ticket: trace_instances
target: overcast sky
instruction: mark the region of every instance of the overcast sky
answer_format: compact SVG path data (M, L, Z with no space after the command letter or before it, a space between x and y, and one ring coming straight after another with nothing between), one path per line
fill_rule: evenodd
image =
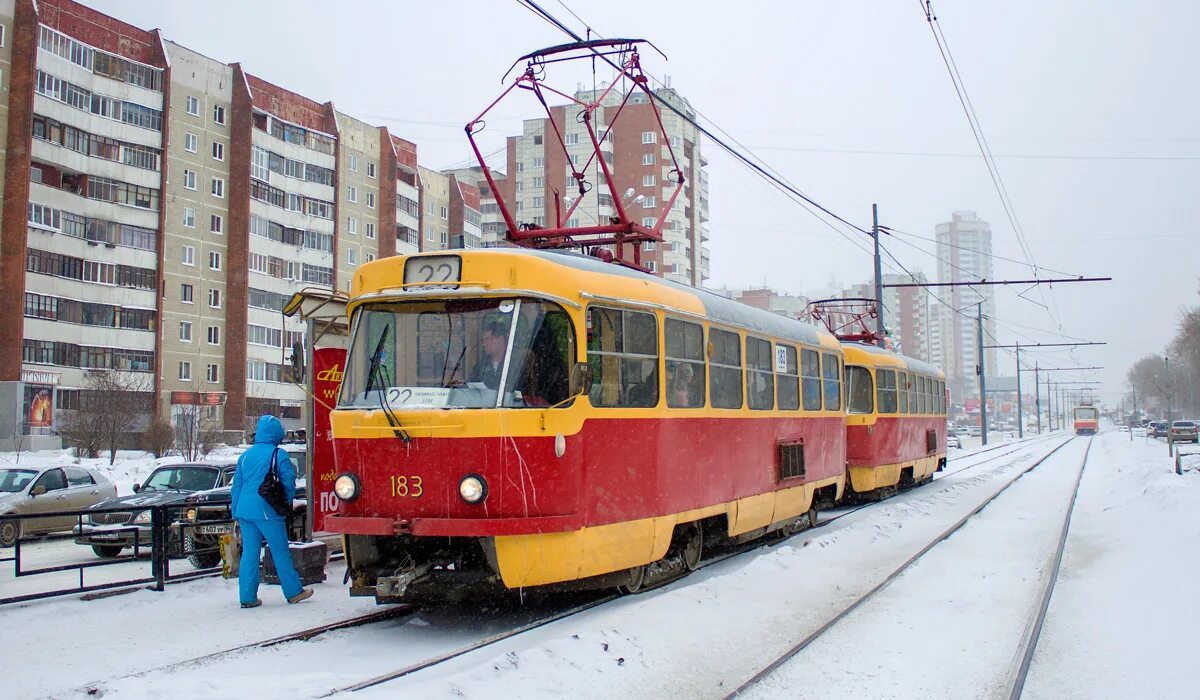
M1004 288L997 297L1000 342L1066 342L1068 338L1108 342L1108 346L1028 353L1044 366L1103 365L1104 392L1115 399L1134 360L1162 349L1174 334L1181 306L1200 302L1200 112L1192 34L1200 22L1200 3L1154 0L1130 4L1107 0L940 0L936 11L1038 266L1077 275L1112 276L1113 282L1056 285L1048 295L1049 311ZM667 77L703 116L757 154L809 197L866 229L873 201L879 203L882 224L926 238L956 210L973 210L992 225L994 254L1021 261L1024 257L971 133L918 1L658 2L564 0L599 35L650 38L670 60L644 50L643 65L657 78ZM85 0L89 5L225 62L237 62L261 77L416 141L422 163L435 169L465 163L470 154L461 127L500 93L502 75L517 56L568 39L513 0L417 2L314 2ZM826 226L708 142L703 144L710 163L711 285L768 286L796 294L866 281L872 273L870 255ZM490 117L484 143L496 148L540 108L531 100L512 99ZM884 243L907 268L935 276L931 242L902 237ZM584 27L558 0L539 3L578 32ZM1028 278L1027 266L997 260L998 277ZM592 76L567 70L553 74L568 91ZM997 374L1013 375L1013 359L1004 354ZM1090 378L1077 371L1060 378Z

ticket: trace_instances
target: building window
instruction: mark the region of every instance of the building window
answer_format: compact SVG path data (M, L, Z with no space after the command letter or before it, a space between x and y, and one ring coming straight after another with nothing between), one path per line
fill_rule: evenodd
M210 219L210 231L217 234L221 234L223 231L223 219L221 215L217 215L213 214Z
M213 196L220 198L224 198L224 186L225 182L222 178L212 177L211 192Z
M213 120L216 124L223 125L226 123L225 110L224 106L215 105L213 112Z
M371 192L366 192L366 203L368 208L375 209L375 195Z
M642 248L643 252L651 252L655 251L657 246L655 241L648 241L644 242Z
M375 260L376 259L374 254L367 253L366 258L366 262L371 262Z
M195 208L184 208L183 219L183 226L190 228L195 228Z
M221 270L221 256L220 252L210 251L209 258L209 269L218 271Z
M652 208L656 207L656 196L649 196L644 198L642 204L643 208Z
M179 339L184 342L191 342L192 338L192 323L187 321L181 321L179 325Z
M657 136L656 132L650 131L642 132L641 136L641 140L642 144L653 144L657 142Z
M181 284L181 302L190 304L193 303L193 286L190 284Z
M212 156L214 160L220 161L224 161L224 146L222 143L214 141L212 145Z
M210 383L218 383L219 379L219 370L217 364L207 364L206 369L206 380Z
M564 141L565 145L577 145L579 141L579 134L576 132L570 132L565 134Z
M656 161L655 154L651 153L645 153L642 157L642 165L654 165Z
M347 232L350 234L357 234L357 220L353 217L348 217L347 224Z
M357 194L357 188L354 186L348 186L348 190L347 195L348 201L352 203L357 203L358 199Z
M211 345L220 345L220 326L208 326L207 331L207 342Z
M181 361L179 364L178 378L182 381L191 381L191 361Z
M445 206L440 206L440 216L443 220L448 219L448 208Z
M195 96L189 95L186 99L186 109L187 113L193 116L199 116L199 99Z
M353 266L357 265L358 257L358 253L357 249L353 248L347 248L347 261L348 265Z
M368 222L366 225L366 237L369 239L375 239L375 224Z
M185 133L185 150L194 153L198 151L198 136L193 133Z
M192 266L194 265L194 254L195 250L193 246L187 245L183 245L181 251L181 262L183 265Z
M642 221L642 225L647 228L653 228L656 223L656 217L643 217ZM645 247L642 249L646 249Z
M209 307L218 309L221 308L221 293L219 289L211 288L208 293L208 303Z
M376 178L376 164L373 162L368 162L367 167L367 176L370 178Z
M186 189L193 190L197 190L197 176L195 171L188 170L184 169L184 180L183 184Z
M650 272L657 272L657 263L652 260L650 261L646 261L645 265Z
M643 175L643 187L652 187L656 185L656 179L654 175Z
M353 172L358 172L358 160L357 155L352 154L348 154L348 165L349 169Z

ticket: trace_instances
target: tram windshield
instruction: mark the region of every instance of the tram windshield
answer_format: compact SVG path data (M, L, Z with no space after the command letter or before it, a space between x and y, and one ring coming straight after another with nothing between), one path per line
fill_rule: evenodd
M353 335L338 407L394 410L444 408L541 408L555 406L566 401L569 391L569 369L575 357L574 334L568 315L556 304L529 298L384 302L362 305L355 314Z

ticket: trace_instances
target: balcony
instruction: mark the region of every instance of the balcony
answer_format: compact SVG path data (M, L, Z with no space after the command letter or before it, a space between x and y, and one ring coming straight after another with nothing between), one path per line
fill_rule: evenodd
M701 241L706 241L710 240L711 235L709 229L703 226L701 228L701 235L700 237Z

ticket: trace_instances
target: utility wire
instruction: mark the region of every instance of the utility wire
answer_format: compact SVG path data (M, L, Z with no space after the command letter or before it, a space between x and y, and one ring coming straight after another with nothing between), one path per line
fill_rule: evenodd
M932 242L938 245L944 245L948 247L980 255L997 260L1000 260L1026 266L1028 262L997 255L993 253L985 253L979 250L932 238L899 230L888 226L881 225L880 228L890 234L897 234ZM1041 267L1040 270L1051 272L1065 276L1072 276L1076 277L1081 276L1047 267Z

